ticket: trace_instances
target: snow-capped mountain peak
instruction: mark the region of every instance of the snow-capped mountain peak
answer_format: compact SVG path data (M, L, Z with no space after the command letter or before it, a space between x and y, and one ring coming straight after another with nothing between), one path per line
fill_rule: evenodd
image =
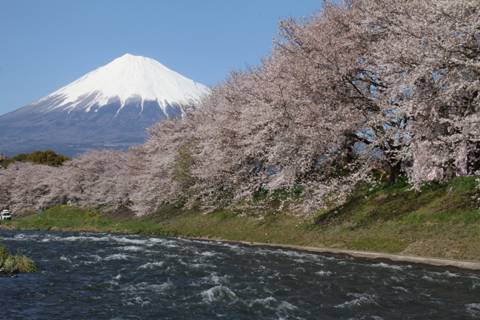
M140 102L140 114L143 110L144 101L156 101L162 110L167 114L166 110L167 106L187 102L193 100L198 100L201 95L208 93L208 88L169 69L153 59L126 54L110 63L91 72L57 91L34 103L32 105L44 105L47 100L49 105L42 108L42 112L50 111L55 109L69 111L75 110L96 111L103 106L116 102L121 104L117 112L130 102Z
M208 88L169 69L153 59L127 54L91 72L68 85L37 101L0 117L0 151L10 154L29 153L35 150L51 149L64 155L73 156L93 149L110 148L126 150L129 146L144 142L148 134L146 128L167 117L183 117L183 110L179 104L193 102L209 92Z

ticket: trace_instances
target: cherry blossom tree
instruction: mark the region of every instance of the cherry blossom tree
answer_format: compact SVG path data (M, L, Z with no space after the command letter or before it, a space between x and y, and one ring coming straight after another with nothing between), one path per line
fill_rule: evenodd
M129 201L129 194L132 189L126 180L129 170L129 154L121 151L107 150L100 150L86 153L60 167L55 167L44 165L36 165L29 163L14 163L0 173L0 183L1 187L0 206L8 207L14 211L34 210L41 206L52 206L68 199L74 198L88 206L104 204L113 209Z
M134 165L130 169L130 180L135 189L131 194L131 198L134 204L132 208L141 215L155 212L163 203L183 203L194 200L193 193L190 189L194 183L194 176L189 172L195 161L194 156L197 138L195 132L196 128L189 110L182 120L176 118L166 119L147 129L149 136L144 144L129 149Z
M48 177L54 174L59 168L43 165L36 165L29 163L14 163L0 173L0 183L1 187L0 194L0 207L10 208L14 212L34 209L44 204L43 198L51 192L51 187L48 182Z
M478 133L479 39L479 20L478 1L354 1L350 2L352 9L358 12L359 22L355 28L356 37L362 40L368 50L364 59L376 79L381 79L385 87L376 90L389 100L392 107L390 112L403 115L408 130L406 142L397 153L404 159L415 159L412 178L416 183L433 171L444 172L445 178L450 179L457 173L474 173L478 168ZM465 162L465 153L468 157L469 169L456 170L455 166ZM427 161L430 165L420 165L423 160ZM384 109L388 108L386 103Z
M113 208L129 201L129 195L134 186L130 185L128 181L128 177L130 162L130 154L122 151L110 150L99 150L97 151L91 151L81 155L64 166L65 174L61 182L63 190L67 198L75 198L83 202L88 205L106 204Z
M418 187L422 181L477 173L480 169L479 95L480 83L480 13L478 0L448 1L348 0L342 1L324 1L319 12L305 18L289 18L279 22L279 32L270 53L263 57L259 65L232 71L195 105L182 108L182 119L166 119L149 128L146 143L131 148L128 152L104 150L87 153L58 168L16 164L0 173L0 204L21 208L38 204L53 205L64 197L75 197L87 205L104 205L113 209L127 204L139 214L151 214L167 203L190 206L200 203L204 208L262 206L261 202L252 200L260 193L266 194L264 204L280 189L301 191L301 197L295 201L292 210L309 214L330 203L345 201L360 183L374 182L371 167L389 169L389 186L408 170L410 181Z
M273 190L280 187L292 188L301 184L304 188L304 202L313 205L304 207L310 210L323 204L327 195L336 194L340 201L350 194L358 182L368 180L371 166L383 166L389 169L390 184L394 183L407 162L418 161L411 171L425 170L419 163L433 150L440 157L429 157L431 165L459 163L459 147L463 146L470 154L476 149L467 143L465 137L470 134L472 143L476 138L476 116L473 109L461 122L431 116L434 104L425 94L442 90L449 91L460 78L452 78L452 83L443 88L440 81L435 90L426 88L424 74L431 74L436 82L443 62L439 56L451 52L464 41L460 33L451 32L457 27L441 21L460 21L466 15L471 24L463 29L475 34L469 44L470 51L477 44L478 36L473 1L461 2L392 1L372 1L324 2L322 10L306 19L287 19L279 23L280 32L271 53L263 59L260 66L234 71L214 88L209 96L204 98L197 113L189 125L191 138L177 137L168 156L169 177L173 177L175 158L174 153L188 146L194 150L188 172L195 177L190 180L189 195L215 206L219 200L229 196L233 203L249 198L267 184ZM430 45L449 32L455 34L453 44L447 49ZM438 96L439 101L467 101L466 94L452 97ZM475 89L475 68L470 68L466 78ZM428 136L435 148L422 150L419 146ZM445 124L461 126L455 132L462 132L462 136L444 133L455 131ZM478 56L473 55L468 63L475 65ZM457 114L443 113L449 117L460 117L455 106ZM466 61L459 69L468 70ZM413 181L423 175L412 174ZM419 110L421 104L431 108ZM473 90L469 96L477 97ZM338 175L339 167L344 174Z

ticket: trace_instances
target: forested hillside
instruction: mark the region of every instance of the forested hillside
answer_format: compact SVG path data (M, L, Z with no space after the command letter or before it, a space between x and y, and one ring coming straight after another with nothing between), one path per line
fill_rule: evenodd
M102 150L84 154L60 167L15 163L0 173L0 206L7 206L17 211L40 205L55 205L62 197L75 198L85 205L103 205L106 210L128 205L139 215L154 213L167 202L185 206L201 206L206 213L219 208L256 209L259 214L276 190L281 189L291 196L282 202L292 213L310 215L331 204L345 202L361 184L376 185L380 179L388 179L387 187L394 185L400 176L406 176L413 187L419 188L425 180L450 180L457 175L478 175L480 167L479 149L480 65L480 13L478 0L444 1L349 0L341 2L325 1L318 12L306 18L289 18L279 22L279 31L269 54L263 58L260 65L233 71L196 105L187 107L183 119L169 118L147 129L149 137L143 144L130 148L128 152Z

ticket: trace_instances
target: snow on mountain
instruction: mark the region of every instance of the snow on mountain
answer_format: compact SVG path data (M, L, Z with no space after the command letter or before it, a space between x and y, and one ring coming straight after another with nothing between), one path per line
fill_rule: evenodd
M126 149L130 146L145 141L147 134L145 128L167 117L182 117L180 104L198 101L201 96L209 92L208 88L169 69L153 59L127 54L93 71L55 92L35 102L0 117L0 152L11 155L49 149L61 154L71 156L93 149L103 148Z
M165 113L168 105L183 103L193 100L197 100L202 95L208 93L208 88L169 69L154 59L126 54L108 64L89 73L68 85L32 104L33 106L42 104L47 101L52 101L48 105L42 108L44 112L56 109L72 110L79 107L87 112L92 111L95 106L100 108L111 103L116 100L120 102L120 110L129 102L140 102L140 113L143 112L144 101L156 101ZM85 99L89 100L85 104Z

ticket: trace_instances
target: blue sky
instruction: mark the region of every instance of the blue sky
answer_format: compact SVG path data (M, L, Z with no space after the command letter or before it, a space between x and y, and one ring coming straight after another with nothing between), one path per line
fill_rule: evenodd
M228 74L228 70L242 68L247 64L258 64L260 56L267 54L277 31L277 21L291 16L300 17L315 13L319 9L320 0L167 0L24 0L0 0L0 115L13 111L37 100L57 90L93 70L127 53L153 58L178 73L206 85L214 85Z

